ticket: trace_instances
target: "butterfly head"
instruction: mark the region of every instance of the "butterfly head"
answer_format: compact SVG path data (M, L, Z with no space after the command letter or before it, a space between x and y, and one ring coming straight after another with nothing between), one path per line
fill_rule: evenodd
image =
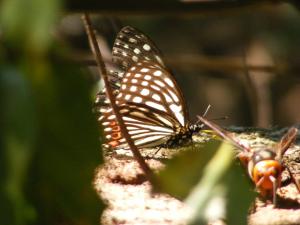
M195 134L199 133L199 131L203 129L204 125L205 124L201 123L197 122L198 123L190 124L188 126L188 130L189 130L191 134Z

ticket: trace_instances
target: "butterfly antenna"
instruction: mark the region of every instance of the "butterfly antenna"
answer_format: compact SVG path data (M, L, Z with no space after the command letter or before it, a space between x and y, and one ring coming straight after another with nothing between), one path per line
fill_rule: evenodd
M205 125L209 127L213 130L221 137L225 140L231 143L236 147L240 149L247 149L248 152L250 150L244 146L243 146L237 142L234 138L227 134L226 133L223 129L216 124L200 116L198 116L198 119L204 123Z
M228 116L222 116L224 117L213 118L210 120L217 121L222 120L226 120L230 117Z
M206 116L208 113L211 107L211 105L209 104L206 109L202 115L202 117L206 117Z
M211 109L211 105L209 104L202 115L202 117L204 117L205 118L210 110ZM229 118L228 116L224 116L222 117L214 118L210 118L210 120L215 121L221 120L225 120ZM197 123L201 122L200 121L199 119Z

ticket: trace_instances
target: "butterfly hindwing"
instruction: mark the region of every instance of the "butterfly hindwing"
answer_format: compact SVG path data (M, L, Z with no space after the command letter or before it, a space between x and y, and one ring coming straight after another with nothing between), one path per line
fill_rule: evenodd
M138 63L135 66L131 67L125 75L122 81L120 91L117 97L118 105L127 104L131 102L144 105L147 107L152 108L161 112L169 115L173 118L175 122L174 126L184 126L187 124L188 116L186 113L186 108L184 100L175 80L170 73L159 66L148 62Z

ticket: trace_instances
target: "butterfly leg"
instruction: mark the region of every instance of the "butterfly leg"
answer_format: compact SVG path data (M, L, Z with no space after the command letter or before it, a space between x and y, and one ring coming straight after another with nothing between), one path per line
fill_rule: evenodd
M155 158L153 157L161 150L161 146L159 146L156 151L151 157L151 158Z

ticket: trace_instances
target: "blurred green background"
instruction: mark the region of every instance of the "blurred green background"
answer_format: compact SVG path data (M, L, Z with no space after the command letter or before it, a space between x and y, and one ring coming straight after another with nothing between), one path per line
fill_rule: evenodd
M0 132L1 136L0 149L0 223L4 225L21 224L97 224L100 216L102 204L92 188L94 170L102 161L99 137L99 128L92 112L92 103L98 87L99 76L96 72L93 60L79 14L68 11L68 6L57 0L46 1L30 0L5 0L0 3ZM290 4L270 4L270 6L220 11L205 13L174 13L164 14L163 10L152 15L150 11L144 15L136 9L131 12L100 15L93 15L94 24L103 38L101 44L104 56L110 68L110 50L116 33L122 26L129 25L136 27L151 37L164 54L166 62L173 71L184 94L193 120L195 116L203 113L209 103L213 107L207 118L230 117L221 124L228 125L272 127L270 126L288 126L300 122L300 109L299 105L300 89L299 65L300 59L300 20L299 11ZM92 0L83 4L92 4Z
M1 142L0 169L1 173L0 186L0 223L4 225L27 224L97 224L100 216L101 203L94 190L92 185L95 168L102 162L102 156L100 152L99 129L92 111L93 97L91 91L93 84L88 74L81 67L67 59L69 44L63 42L56 37L55 30L63 16L61 1L28 1L14 0L1 2L0 11L0 85L1 107L0 115Z

